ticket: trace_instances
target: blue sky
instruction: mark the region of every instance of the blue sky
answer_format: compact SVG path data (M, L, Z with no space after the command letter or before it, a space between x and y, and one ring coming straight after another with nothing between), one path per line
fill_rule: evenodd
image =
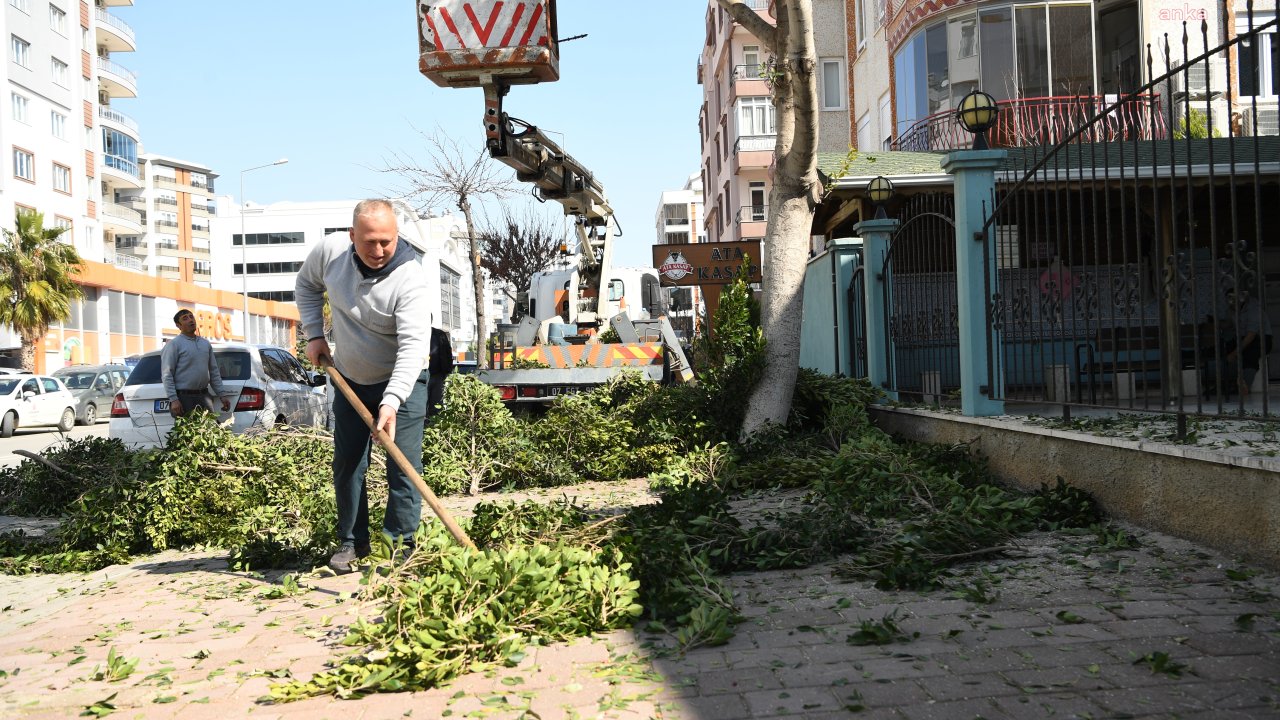
M441 89L418 73L415 4L412 0L222 0L210 4L184 0L138 0L135 6L109 9L135 29L139 51L114 55L113 60L138 74L139 98L114 101L113 107L138 121L145 151L207 165L218 174L217 194L239 194L240 170L287 157L290 163L245 174L245 195L253 202L332 200L387 194L395 185L394 178L376 171L391 151L426 158L418 131L441 131L468 147L481 148L483 99L480 89ZM589 35L561 46L561 81L511 89L504 103L506 111L549 132L602 181L624 232L614 250L618 264L649 265L660 191L680 188L699 165L697 118L702 96L695 70L704 35L705 3L698 0L653 0L637 3L614 0L558 0L559 36Z

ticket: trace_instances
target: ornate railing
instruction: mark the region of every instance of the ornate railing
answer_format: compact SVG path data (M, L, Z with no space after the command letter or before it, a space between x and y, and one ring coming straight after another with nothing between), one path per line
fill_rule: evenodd
M1158 93L1151 93L1119 101L1120 96L1106 95L1057 96L1006 100L997 102L1000 109L996 125L988 131L988 142L993 147L1020 147L1056 144L1101 114L1106 116L1092 125L1078 142L1109 142L1123 140L1150 140L1166 138L1168 132ZM965 149L973 144L973 135L960 126L954 111L949 109L929 116L908 127L893 143L892 150L931 151Z

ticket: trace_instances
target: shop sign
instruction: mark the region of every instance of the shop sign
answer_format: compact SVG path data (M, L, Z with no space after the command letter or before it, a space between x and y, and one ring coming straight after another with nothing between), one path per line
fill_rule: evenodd
M653 258L653 267L657 269L661 283L667 286L686 286L721 285L733 282L744 259L748 262L748 282L760 282L762 278L760 266L761 244L758 240L743 242L703 243L672 245L668 244L652 246Z
M228 313L217 313L199 309L195 314L199 335L212 340L229 340L233 338L231 330L232 324L232 316Z

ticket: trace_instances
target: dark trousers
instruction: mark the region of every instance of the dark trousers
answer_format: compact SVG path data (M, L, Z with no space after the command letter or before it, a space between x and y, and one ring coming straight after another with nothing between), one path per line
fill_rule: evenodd
M372 450L371 431L342 393L337 393L333 402L334 425L334 450L333 469L338 518L337 537L339 543L361 545L369 543L370 533L365 475ZM389 457L387 463L388 497L383 529L392 540L411 540L419 526L421 511L421 496L411 481ZM422 468L422 449L429 376L425 369L420 375L408 399L401 405L397 414L394 442L420 475ZM365 385L347 381L354 393L376 419L386 383Z
M212 399L205 390L188 391L179 389L177 392L178 399L182 407L182 412L174 415L178 417L186 416L199 407L216 414L216 410Z

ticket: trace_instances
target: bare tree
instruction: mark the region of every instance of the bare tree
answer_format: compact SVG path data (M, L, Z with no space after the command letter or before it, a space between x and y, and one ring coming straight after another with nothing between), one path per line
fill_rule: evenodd
M397 175L408 185L397 195L413 201L419 210L447 204L455 206L462 211L468 236L477 325L477 367L487 368L484 335L487 323L481 248L472 212L472 200L486 195L499 199L512 195L515 191L511 180L498 176L497 167L483 148L477 152L466 149L438 129L430 134L419 131L430 151L429 163L425 165L402 153L395 153L385 160L381 171Z
M528 289L533 274L549 269L562 254L562 248L566 242L563 220L544 212L539 212L527 205L521 218L508 206L504 205L502 221L483 227L480 237L482 251L481 264L493 279L504 283L504 289L514 302L517 298L513 293ZM528 308L517 308L517 315L523 315Z
M777 138L774 154L773 185L764 248L765 273L760 321L766 341L764 374L751 393L741 433L744 438L770 424L784 424L789 413L798 372L803 281L813 215L823 190L817 172L817 117L816 52L814 39L812 0L775 0L776 28L741 0L717 0L718 4L760 41L776 60L768 72L777 119Z

